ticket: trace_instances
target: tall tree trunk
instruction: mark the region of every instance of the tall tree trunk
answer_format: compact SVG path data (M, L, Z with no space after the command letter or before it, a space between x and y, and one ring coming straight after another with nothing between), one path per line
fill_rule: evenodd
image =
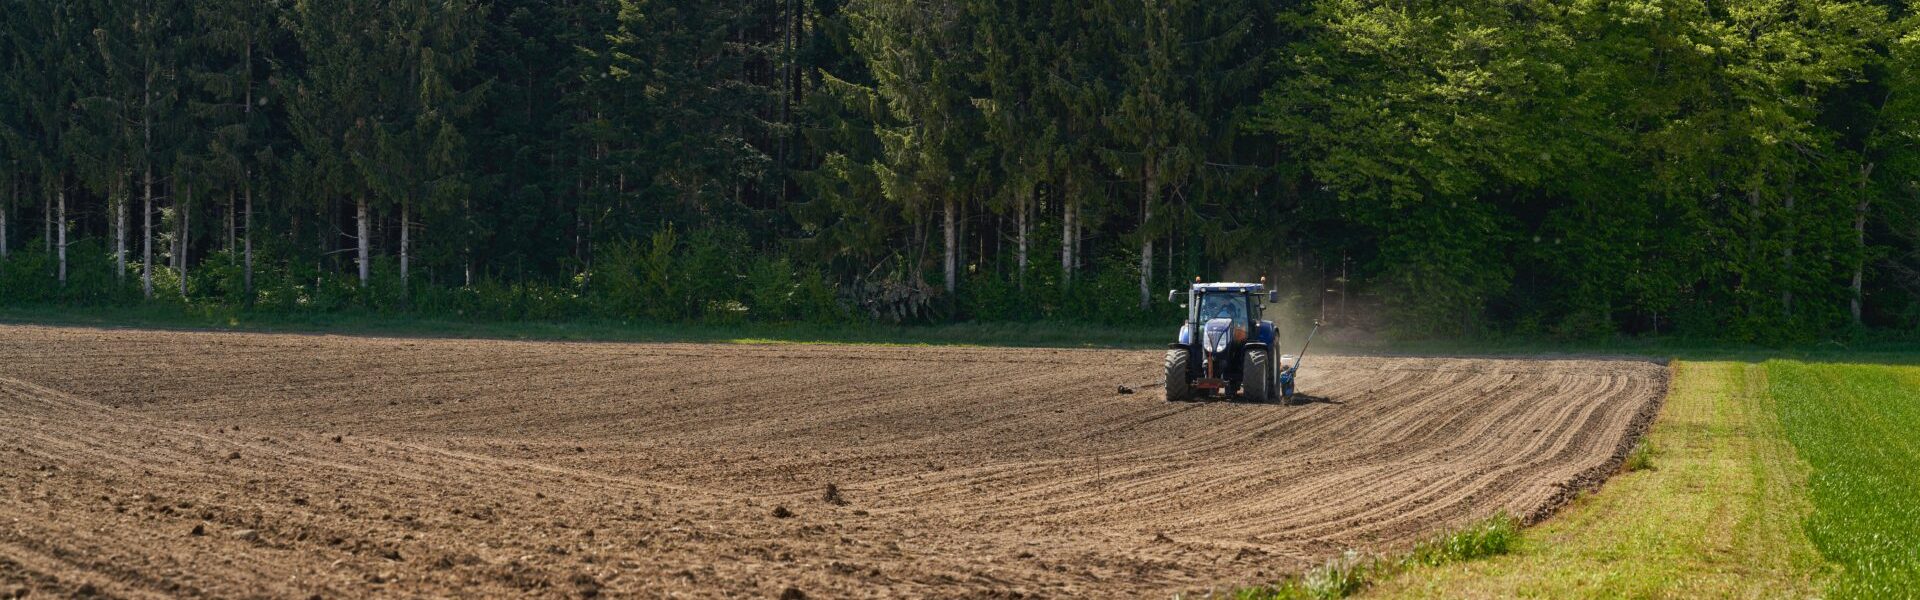
M229 188L229 200L226 208L227 232L226 248L230 253L237 249L236 212L237 205L236 198L236 192Z
M1084 243L1085 236L1084 232L1085 228L1081 205L1077 200L1074 204L1073 242L1073 268L1076 273L1080 263L1085 260Z
M178 251L176 255L177 268L179 279L179 290L183 301L188 295L189 256L190 244L191 189L190 184L182 184L180 192L180 197L176 203L179 219Z
M242 239L244 256L243 261L243 287L246 305L251 307L254 301L253 274L253 250L251 242L253 207L253 196L251 192L250 174L249 181L245 182L244 196L245 206Z
M944 285L946 293L953 294L957 289L957 238L956 203L950 194L945 200L944 215Z
M410 240L409 203L403 199L401 204L399 260L400 276L401 304L404 308L407 304L409 275L409 254Z
M1153 210L1157 197L1159 185L1152 165L1150 162L1145 170L1146 175L1143 193L1143 208L1140 226L1142 230L1139 282L1140 308L1144 312L1150 308L1153 259L1153 237L1150 230L1153 220Z
M1789 319L1792 315L1793 295L1791 285L1793 278L1793 267L1794 245L1796 234L1796 228L1792 226L1793 221L1794 197L1790 193L1785 196L1783 201L1785 216L1788 224L1787 239L1784 245L1781 270L1786 277L1781 294L1782 302L1782 316Z
M1073 278L1074 265L1075 233L1076 228L1075 219L1075 208L1076 200L1073 196L1071 183L1068 183L1068 192L1063 200L1062 212L1063 216L1061 234L1061 253L1062 283L1063 287L1070 285Z
M143 212L142 217L143 237L142 280L143 297L150 300L153 296L152 272L153 268L153 236L152 225L153 203L152 146L152 114L151 107L153 98L152 87L155 75L155 70L150 56L143 74L142 104L141 109L143 180Z
M243 219L243 287L244 303L249 309L253 306L255 299L253 283L253 251L251 243L253 200L251 181L251 168L246 166L243 170L243 193L245 205ZM243 68L246 73L244 95L243 122L251 124L251 114L254 103L252 93L254 66L252 59L252 36L250 28L243 47ZM295 233L297 237L297 219Z
M1026 275L1028 264L1028 208L1031 201L1032 186L1023 186L1017 201L1017 267L1018 285L1021 290L1025 290Z
M1868 188L1871 173L1875 165L1867 162L1861 169L1859 184L1859 198L1856 204L1853 226L1856 246L1856 257L1850 284L1851 297L1849 304L1851 319L1856 326L1863 324L1863 273L1866 260L1865 225L1870 205L1870 198Z
M53 244L53 224L55 217L53 199L50 194L45 200L46 208L43 212L43 242L45 253L52 254L54 249Z
M126 272L128 229L131 178L132 174L128 171L125 178L116 177L114 187L119 190L115 197L114 217L115 257L115 281L124 283Z
M1743 271L1738 289L1753 288L1754 294L1744 301L1747 305L1749 315L1758 315L1765 307L1759 305L1758 298L1763 297L1765 281L1753 273L1767 261L1760 244L1761 232L1761 202L1759 188L1748 190L1749 219L1746 229L1748 252L1740 258Z
M142 216L143 238L142 278L143 294L145 298L151 299L153 295L152 278L153 254L152 219L153 207L152 173L151 166L147 166L143 174L143 212Z
M8 232L8 218L17 193L17 182L10 180L7 198L0 205L0 259L6 259L9 253ZM17 178L17 172L12 175Z
M60 286L64 288L67 282L68 265L67 258L67 233L66 196L64 186L64 176L60 176L57 193L58 203L58 222L57 226L58 246L58 273L57 278Z
M370 278L370 264L369 260L370 240L368 205L365 196L356 198L357 242L357 255L358 277L361 288L366 289Z

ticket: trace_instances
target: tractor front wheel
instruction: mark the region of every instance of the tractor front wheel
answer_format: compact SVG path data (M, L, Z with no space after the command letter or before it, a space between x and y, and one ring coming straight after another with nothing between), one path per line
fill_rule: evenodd
M1257 402L1269 402L1272 388L1272 373L1267 350L1255 348L1246 350L1242 372L1242 384L1245 399Z
M1165 397L1167 401L1185 401L1192 397L1191 382L1188 376L1189 354L1187 350L1181 349L1172 349L1167 352L1165 359Z

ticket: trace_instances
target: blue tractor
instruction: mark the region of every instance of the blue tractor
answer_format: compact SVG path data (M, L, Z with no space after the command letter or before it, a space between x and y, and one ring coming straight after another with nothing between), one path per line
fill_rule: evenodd
M1277 301L1277 293L1266 290L1263 283L1194 283L1184 295L1178 290L1169 291L1169 302L1182 302L1188 310L1187 318L1165 356L1165 394L1168 401L1183 401L1219 395L1231 398L1238 395L1248 400L1260 402L1277 400L1291 402L1294 397L1294 376L1298 368L1298 359L1293 356L1276 356L1278 330L1274 322L1261 319L1263 306Z

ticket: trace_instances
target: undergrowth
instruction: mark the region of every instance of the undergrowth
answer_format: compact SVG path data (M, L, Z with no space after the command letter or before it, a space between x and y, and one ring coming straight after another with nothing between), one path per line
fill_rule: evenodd
M1636 445L1626 458L1622 466L1623 472L1633 472L1656 469L1652 460L1657 453L1656 448L1648 441L1643 438Z

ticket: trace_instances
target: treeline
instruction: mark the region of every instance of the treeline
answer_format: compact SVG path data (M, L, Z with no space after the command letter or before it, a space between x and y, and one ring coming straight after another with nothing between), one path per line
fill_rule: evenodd
M1160 296L1189 278L1268 277L1291 294L1293 310L1419 336L1500 333L1573 336L1672 332L1732 339L1785 340L1871 329L1920 329L1920 31L1905 2L1504 0L1464 3L1346 0L945 1L849 0L714 3L673 0L0 0L0 302L87 304L189 302L292 311L374 310L506 319L595 316L660 320L1164 320L1172 310Z

